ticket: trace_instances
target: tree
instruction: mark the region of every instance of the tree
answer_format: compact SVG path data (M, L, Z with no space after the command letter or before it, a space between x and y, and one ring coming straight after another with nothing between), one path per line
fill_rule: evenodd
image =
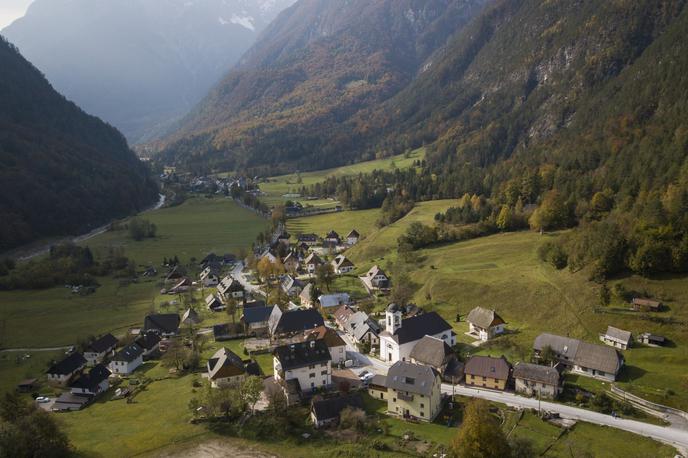
M410 278L407 274L402 274L396 278L393 284L390 299L391 297L392 302L402 306L407 305L413 296L415 292L414 284L412 282Z
M163 366L173 368L179 371L181 371L189 356L190 351L177 339L171 341L171 343L167 350L164 354L161 359Z
M453 455L458 458L501 458L510 456L510 450L506 439L496 419L490 413L488 404L485 400L474 399L467 405L463 422L452 442Z
M129 234L131 238L137 241L141 241L145 238L151 238L155 237L157 229L156 226L149 221L144 219L137 218L133 218L129 221L128 226Z
M511 458L532 458L536 456L536 454L531 441L525 438L520 438L516 437L509 440L509 446L511 450Z
M497 218L496 224L499 229L503 231L507 231L512 228L513 218L513 213L511 208L507 205L503 205L501 209Z
M611 293L609 288L608 287L606 282L604 282L600 287L599 293L600 305L604 307L606 307L610 304L611 298Z
M250 408L252 413L254 412L255 404L259 401L264 388L262 380L258 377L254 376L249 376L243 383L241 387L241 394L244 401Z
M321 287L324 286L330 292L330 287L334 280L335 276L332 264L328 262L321 265L316 268L316 281Z
M532 228L538 230L547 230L564 228L570 226L572 222L572 214L571 207L566 201L563 195L554 190L547 193L541 205L531 216L529 222Z
M540 361L545 364L549 365L553 365L557 360L556 354L551 346L547 345L541 351L539 357Z
M232 320L232 324L236 324L236 315L238 307L237 306L237 302L235 298L230 294L227 296L226 301L226 313L230 316Z

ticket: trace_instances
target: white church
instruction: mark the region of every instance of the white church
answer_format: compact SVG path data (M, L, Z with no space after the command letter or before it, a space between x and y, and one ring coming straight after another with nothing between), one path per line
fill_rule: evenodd
M386 317L385 330L379 334L380 342L379 354L381 360L393 363L400 361L409 361L411 353L417 343L426 335L443 340L452 348L456 343L456 335L451 326L435 312L426 313L402 320L402 309L395 304L390 304L386 311Z

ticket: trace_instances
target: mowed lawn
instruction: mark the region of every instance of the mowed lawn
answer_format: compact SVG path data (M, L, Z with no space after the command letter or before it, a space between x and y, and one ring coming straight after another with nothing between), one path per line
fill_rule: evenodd
M6 348L25 347L36 348L69 345L74 344L77 338L99 333L124 330L128 327L141 324L145 313L171 297L160 297L160 278L145 280L125 286L110 278L100 278L101 287L93 294L86 296L75 295L62 286L45 290L0 292L0 323L2 346ZM139 264L160 266L164 257L178 256L184 264L194 257L199 260L209 252L226 253L249 247L258 232L265 228L266 222L252 212L239 207L230 200L221 198L209 199L190 199L180 206L147 213L145 217L158 226L158 237L139 242L129 239L125 231L108 232L85 242L97 252L111 246L123 246L127 255Z
M271 177L267 183L261 183L260 188L265 195L261 200L265 201L269 206L289 199L282 196L289 194L298 194L302 186L309 186L323 181L329 176L352 176L364 173L369 173L375 170L384 170L403 169L412 167L414 162L425 158L425 150L421 148L408 153L386 158L352 164L330 169ZM310 205L316 207L333 207L336 202L327 200L307 201L300 198L290 200L300 201L303 205Z
M295 242L297 234L314 233L323 237L331 230L338 232L341 237L345 237L352 229L356 229L363 239L377 231L376 223L380 216L380 208L355 211L347 211L290 219L287 220L287 229Z

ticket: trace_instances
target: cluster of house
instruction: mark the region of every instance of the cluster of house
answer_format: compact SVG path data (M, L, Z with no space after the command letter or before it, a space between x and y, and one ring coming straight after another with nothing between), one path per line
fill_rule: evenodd
M152 314L145 317L143 329L132 343L124 346L117 351L120 341L109 333L91 341L82 352L73 352L51 366L46 373L48 382L68 389L55 400L52 410L59 411L80 410L110 388L109 380L112 375L127 375L143 364L144 359L152 358L162 351L161 344L165 339L177 334L181 320L178 314ZM188 310L184 318L192 319Z
M333 248L335 249L343 245L349 247L355 245L360 239L360 234L353 228L345 237L341 237L336 231L332 230L328 232L325 236L321 237L313 233L301 234L297 235L297 243L300 248L304 248L306 251L317 246L325 248Z

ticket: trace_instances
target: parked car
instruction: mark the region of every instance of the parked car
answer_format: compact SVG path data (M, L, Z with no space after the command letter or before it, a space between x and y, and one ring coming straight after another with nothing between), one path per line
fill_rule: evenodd
M35 401L38 403L46 403L50 402L50 397L40 396L35 399Z
M374 374L373 374L365 370L359 374L359 379L365 384L369 383L372 378L374 378Z

